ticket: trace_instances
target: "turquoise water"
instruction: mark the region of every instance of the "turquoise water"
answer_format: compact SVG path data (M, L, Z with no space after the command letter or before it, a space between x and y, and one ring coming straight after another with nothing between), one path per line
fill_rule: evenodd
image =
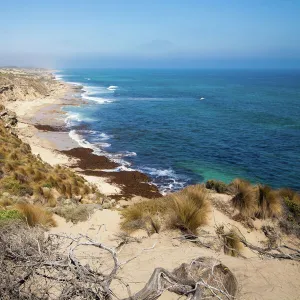
M98 154L103 153L122 163L125 168L140 170L150 175L162 191L176 190L188 184L205 181L213 178L228 182L237 177L242 177L252 181L269 184L275 188L285 186L300 190L300 71L198 70L75 70L62 70L57 76L66 81L83 85L84 89L82 96L88 102L79 107L65 107L68 114L67 123L71 131L70 135L82 145L88 147L93 147Z

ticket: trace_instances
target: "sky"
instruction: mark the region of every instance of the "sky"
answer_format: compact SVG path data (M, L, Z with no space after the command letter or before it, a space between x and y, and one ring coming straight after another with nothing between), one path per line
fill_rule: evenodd
M254 0L250 1L238 0L172 0L117 0L71 0L17 0L0 0L1 15L0 20L0 65L36 66L57 68L62 67L130 67L219 68L300 68L300 0Z

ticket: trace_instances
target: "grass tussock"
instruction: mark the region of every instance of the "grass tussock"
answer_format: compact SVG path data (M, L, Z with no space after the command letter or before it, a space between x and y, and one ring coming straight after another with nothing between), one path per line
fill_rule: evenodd
M264 185L259 185L257 189L258 205L259 208L257 212L257 217L263 219L271 218L280 216L282 212L282 206L280 198L277 192L273 190L268 186Z
M224 248L224 253L228 255L236 257L239 256L243 248L243 244L241 242L238 233L234 230L233 229L228 232L223 234Z
M170 217L170 226L176 228L180 229L187 232L195 234L198 228L203 225L207 224L209 211L210 211L210 204L208 200L208 195L203 186L199 185L191 186L186 188L179 194L174 196L171 203L170 210L171 208Z
M240 178L236 178L228 185L227 189L230 194L236 195L240 190L244 188L252 186L250 185L252 184L248 181Z
M199 227L207 223L210 208L210 204L208 199L208 195L204 187L200 185L196 185L188 187L181 191L158 199L144 201L128 207L121 212L123 218L121 224L121 229L127 232L131 232L140 229L145 229L149 233L158 232L163 228L179 229L186 232L195 233Z
M235 195L232 199L232 203L235 209L239 209L238 210L243 217L250 217L254 216L257 212L258 210L258 206L255 189L251 186L244 184L240 184L235 187L236 191Z
M228 188L227 184L221 181L215 180L208 180L205 185L207 189L213 190L217 192L218 193L226 193L228 192Z
M161 218L167 210L169 202L167 199L165 202L164 198L159 198L161 199L148 200L132 205L121 211L121 216L122 214L123 219L121 223L121 229L127 232L132 232L139 229L144 229L148 231L155 231L160 230L161 226Z
M16 208L22 215L29 226L33 227L39 225L46 227L55 227L56 223L51 212L47 211L41 207L39 206L26 203L17 203Z
M234 191L235 193L232 199L232 203L235 209L239 211L241 216L246 217L254 218L255 217L263 219L278 217L282 214L282 202L277 192L273 190L267 185L263 185L253 186L248 182L240 179L236 179L230 184L232 193Z
M5 208L9 206L11 206L15 203L9 198L3 198L1 199L0 200L0 206L1 208Z

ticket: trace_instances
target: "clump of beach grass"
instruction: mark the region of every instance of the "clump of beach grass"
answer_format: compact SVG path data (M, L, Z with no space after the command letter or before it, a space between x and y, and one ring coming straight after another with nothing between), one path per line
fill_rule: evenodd
M257 193L258 199L258 206L257 217L263 219L277 217L281 215L282 211L282 206L280 198L277 192L273 190L269 186L265 185L258 185L258 189Z
M130 206L121 211L122 218L121 229L127 232L131 232L140 229L145 229L148 233L161 231L162 228L179 229L185 232L195 234L198 228L199 227L207 223L210 209L210 204L208 198L208 193L202 185L194 185L186 188L179 192L157 199L143 201L139 203Z
M236 193L234 197L232 199L232 203L235 209L239 209L238 210L243 217L252 217L256 214L258 210L258 206L256 194L256 190L251 186L247 184L242 183L238 183L235 187Z
M231 256L235 257L239 256L243 248L243 245L237 232L233 229L232 229L228 232L223 234L224 249L224 253Z
M196 234L198 228L203 225L207 224L210 208L210 204L208 200L208 195L203 186L199 185L191 186L186 188L180 193L178 195L174 195L170 208L171 208L170 215L170 227L177 228L188 233Z
M51 212L47 211L41 207L36 205L34 205L27 203L17 203L16 208L22 215L29 226L33 227L38 225L46 227L52 227L56 226L56 223Z
M215 180L208 180L205 185L207 189L213 190L217 192L218 193L226 193L227 191L227 184L221 181Z

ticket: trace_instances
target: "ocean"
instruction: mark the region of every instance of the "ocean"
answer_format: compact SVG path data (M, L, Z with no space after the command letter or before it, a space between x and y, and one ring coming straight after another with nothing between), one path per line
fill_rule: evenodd
M300 71L284 70L200 70L108 69L69 69L56 72L57 79L83 86L82 93L74 96L83 98L86 103L78 107L69 106L63 108L67 113L66 123L70 130L70 136L77 141L80 146L92 148L98 155L105 155L121 163L121 169L141 171L149 175L163 193L178 190L187 185L214 179L221 180L227 183L238 176L256 183L268 184L275 188L284 187L300 190Z

